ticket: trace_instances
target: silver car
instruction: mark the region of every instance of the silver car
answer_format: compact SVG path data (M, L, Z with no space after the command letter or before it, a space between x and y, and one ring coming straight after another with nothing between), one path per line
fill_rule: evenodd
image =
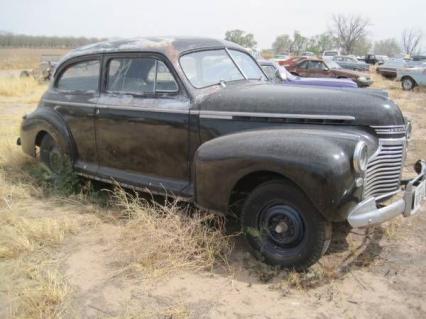
M402 68L397 70L397 81L401 81L401 85L403 90L412 90L416 86L426 86L426 61L420 65L416 67L408 68Z

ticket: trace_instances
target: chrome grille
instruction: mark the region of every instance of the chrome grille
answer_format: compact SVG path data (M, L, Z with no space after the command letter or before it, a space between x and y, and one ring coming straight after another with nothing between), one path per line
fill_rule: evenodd
M398 190L400 186L400 180L405 150L405 138L401 139L383 139L379 140L379 147L375 154L369 159L364 184L364 198L372 197L378 197L385 194L391 193Z

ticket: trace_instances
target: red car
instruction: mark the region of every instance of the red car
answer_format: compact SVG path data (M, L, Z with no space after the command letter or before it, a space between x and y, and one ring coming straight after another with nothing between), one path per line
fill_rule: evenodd
M290 61L290 65L286 66L287 70L293 74L304 77L313 77L317 78L321 77L330 78L346 78L351 79L356 82L359 87L367 87L371 85L373 81L369 75L365 73L347 69L344 69L335 62L330 60L324 60L319 58L313 57L303 57L303 58Z

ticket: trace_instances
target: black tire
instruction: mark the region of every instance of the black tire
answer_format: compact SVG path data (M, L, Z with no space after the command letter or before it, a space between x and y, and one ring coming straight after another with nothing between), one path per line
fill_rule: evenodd
M403 77L401 80L401 85L402 89L406 91L413 90L416 85L416 82L410 77Z
M54 174L60 174L64 167L65 163L67 159L66 153L64 151L57 142L53 139L51 135L47 134L42 138L40 145L40 158L41 162L45 164Z
M243 206L241 214L241 224L244 235L255 257L271 265L294 269L298 271L304 270L318 261L328 248L331 238L331 224L325 220L300 190L289 182L278 180L263 183L254 189L248 196Z

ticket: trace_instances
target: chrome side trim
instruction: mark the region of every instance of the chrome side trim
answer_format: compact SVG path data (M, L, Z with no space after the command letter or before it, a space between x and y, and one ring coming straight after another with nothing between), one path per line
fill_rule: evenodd
M46 99L45 99L42 101L48 103L52 104L61 105L68 106L66 105L77 106L95 107L97 106L96 103L90 104L92 103L88 103L72 102L58 101Z
M198 115L202 118L231 120L235 117L245 117L268 118L296 119L327 120L354 121L356 117L345 115L329 115L307 114L278 113L250 112L240 112L218 111L202 111L185 109L161 108L130 106L96 104L73 102L58 101L45 99L43 102L60 105L67 105L82 106L128 110L134 110L152 112L185 114Z
M199 111L200 117L217 118L224 119L222 118L231 119L235 117L245 117L268 118L276 118L307 119L333 120L351 121L355 120L355 117L351 116L341 115L328 115L306 114L300 114L278 113L273 113L251 112L240 112L218 111Z
M171 108L167 109L161 108L143 107L135 106L128 106L110 105L106 105L102 104L100 105L96 105L101 109L109 109L120 110L137 111L148 112L163 113L184 114L188 114L190 113L189 109L175 109Z

